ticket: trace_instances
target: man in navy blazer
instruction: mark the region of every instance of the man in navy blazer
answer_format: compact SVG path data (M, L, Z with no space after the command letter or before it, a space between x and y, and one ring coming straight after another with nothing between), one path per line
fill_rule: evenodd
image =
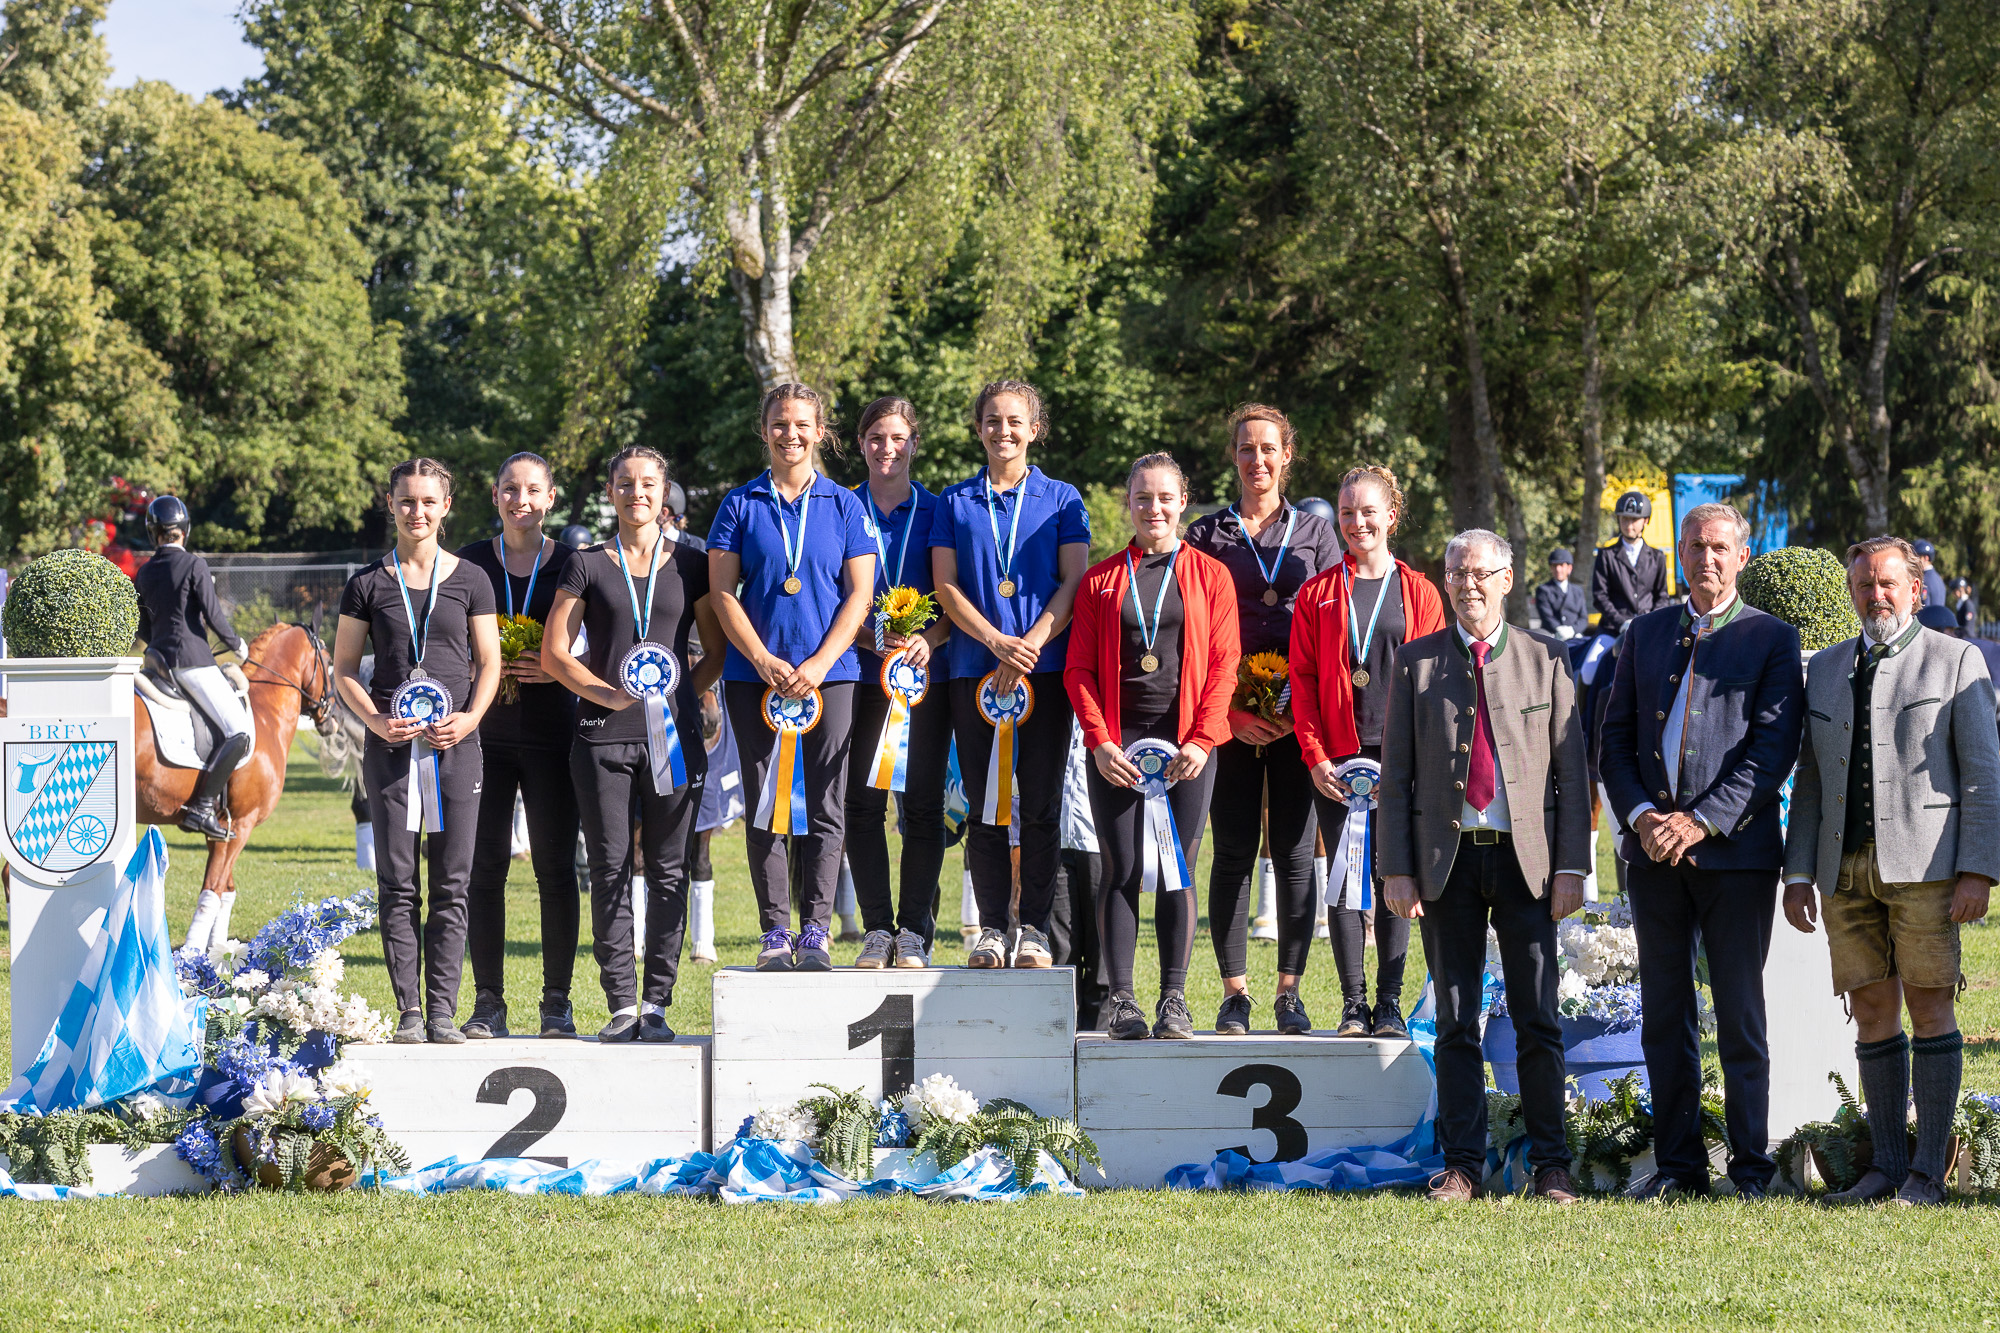
M1696 941L1706 950L1724 1081L1730 1177L1741 1197L1761 1197L1775 1171L1769 1152L1769 1060L1763 980L1784 858L1778 795L1800 752L1805 711L1799 634L1791 626L1741 602L1735 580L1748 559L1749 523L1729 504L1703 504L1686 514L1680 534L1680 563L1691 589L1688 604L1647 613L1632 622L1618 660L1598 744L1601 778L1621 827L1639 958L1642 1007L1641 1036L1653 1098L1657 1172L1631 1191L1643 1199L1709 1191L1708 1160L1700 1128L1700 1039L1695 978Z

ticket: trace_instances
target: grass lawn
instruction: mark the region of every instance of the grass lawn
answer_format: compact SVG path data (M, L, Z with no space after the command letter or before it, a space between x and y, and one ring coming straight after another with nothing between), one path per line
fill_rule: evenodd
M2000 1210L1968 1203L1931 1213L1830 1213L1788 1200L1749 1207L1722 1200L1662 1209L1593 1201L1562 1213L1514 1199L1446 1210L1405 1197L1197 1196L1118 1191L1075 1202L950 1207L903 1199L816 1209L652 1199L566 1200L501 1196L287 1198L268 1196L0 1205L7 1264L0 1327L292 1328L297 1327L1020 1327L1039 1323L1177 1327L1540 1327L1775 1326L1978 1328L2000 1325ZM300 748L284 802L241 861L235 932L244 936L295 899L358 890L346 798ZM1967 931L1968 1087L2000 1091L2000 928ZM756 926L739 830L716 839L718 947L726 964L751 960ZM541 982L533 884L526 864L516 862L510 885L509 995L529 1017ZM198 841L171 831L170 921L182 928L200 881ZM391 1009L376 935L348 942L348 987ZM683 1032L709 1030L708 967L685 966L670 1021ZM1188 987L1198 1025L1209 1023L1221 996L1204 931ZM1338 1013L1331 960L1316 948L1305 996L1316 1021L1329 1026ZM607 1017L585 938L573 993L582 1027ZM939 962L957 961L957 853L948 858ZM1267 1027L1276 950L1252 949L1252 989ZM1148 1005L1158 983L1150 931L1141 931L1140 993ZM1409 999L1422 986L1422 966L1412 958Z

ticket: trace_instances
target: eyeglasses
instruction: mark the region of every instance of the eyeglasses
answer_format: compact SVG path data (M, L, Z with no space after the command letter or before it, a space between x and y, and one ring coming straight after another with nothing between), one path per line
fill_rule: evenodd
M1444 576L1447 583L1456 586L1463 586L1471 584L1484 584L1509 571L1505 569L1479 570L1461 568L1453 570L1447 570Z

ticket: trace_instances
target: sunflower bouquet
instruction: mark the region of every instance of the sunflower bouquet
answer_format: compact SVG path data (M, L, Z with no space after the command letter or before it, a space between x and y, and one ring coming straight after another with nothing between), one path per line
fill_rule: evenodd
M541 622L524 614L502 615L498 616L500 648L503 663L512 664L526 651L539 651L543 641L543 626ZM517 703L520 697L519 680L513 676L503 675L498 692L499 702L510 704Z
M875 602L875 616L878 629L883 633L907 637L914 636L938 618L938 607L933 597L908 586L898 586L882 594Z
M1289 706L1289 668L1286 658L1277 652L1265 651L1244 657L1239 661L1238 680L1232 704L1235 709L1254 714L1267 722L1276 723Z

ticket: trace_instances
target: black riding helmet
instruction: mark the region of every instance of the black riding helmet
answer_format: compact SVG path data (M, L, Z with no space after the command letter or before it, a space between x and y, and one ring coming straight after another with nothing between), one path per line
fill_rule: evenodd
M561 530L558 539L562 544L573 549L580 549L593 543L594 539L590 529L580 524L571 524Z
M1633 490L1625 493L1619 498L1615 508L1616 515L1621 518L1631 516L1650 519L1652 515L1652 507L1650 499L1641 491Z
M169 533L177 532L184 538L191 528L191 517L185 504L176 496L161 494L148 503L145 513L145 524L150 539L156 544L164 543Z

